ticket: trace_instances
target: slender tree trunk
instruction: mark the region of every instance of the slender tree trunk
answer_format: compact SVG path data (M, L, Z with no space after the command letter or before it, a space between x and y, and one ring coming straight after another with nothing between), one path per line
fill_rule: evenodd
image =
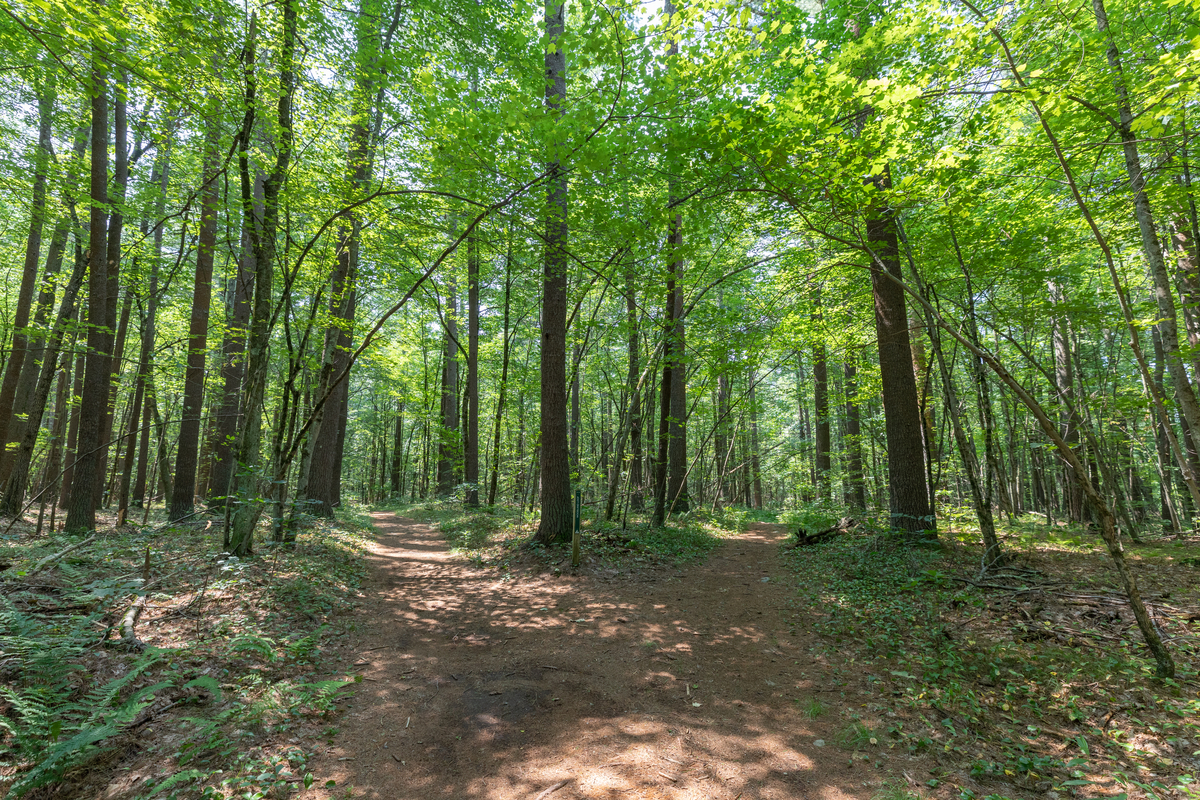
M628 484L630 488L629 506L631 510L639 512L644 510L644 501L643 490L644 485L642 444L643 426L643 409L641 401L641 389L639 383L641 370L640 361L639 322L633 269L631 265L625 271L626 317L628 329L628 382L630 394L629 423L630 449L630 472Z
M850 508L862 511L866 506L860 416L857 398L857 369L850 356L843 365L845 399L845 429L844 444L846 456L845 502Z
M56 90L51 71L49 81L38 89L38 140L33 157L33 181L29 227L26 243L22 276L18 290L16 307L12 320L12 344L0 384L0 484L9 471L5 464L11 460L4 445L12 440L11 431L16 392L26 357L29 336L28 327L34 292L38 282L38 268L40 261L42 232L47 212L47 187L50 155L52 150L52 120L56 97Z
M479 313L479 268L480 264L479 243L473 234L467 241L468 285L468 344L466 385L467 401L466 440L464 444L465 463L464 468L464 480L467 485L466 506L473 508L479 508L479 357L478 353L480 320Z
M545 544L567 541L571 536L573 517L567 423L566 370L567 295L568 177L561 168L556 143L551 145L547 166L550 173L547 192L542 315L540 440L539 444L542 510L535 541ZM546 82L545 101L550 117L562 118L566 97L566 63L563 42L565 31L565 3L560 0L546 0L544 11L548 48L544 57Z
M120 291L121 250L124 220L124 208L129 172L129 159L127 113L127 96L128 84L124 73L120 72L113 91L114 166L111 192L108 198L111 208L106 242L107 260L107 282L103 337L103 353L108 369L105 379L106 393L95 460L96 474L92 480L93 502L96 509L104 505L105 474L112 434L119 382L118 377L122 365L118 323L118 302Z
M813 347L813 359L815 431L815 456L816 490L818 499L825 500L829 496L831 464L831 431L829 413L829 386L826 349L824 342L824 332L818 327L818 340ZM821 326L820 288L814 294L815 309L813 313L813 320L816 325Z
M297 35L298 0L285 0L283 7L283 24L280 54L280 93L277 122L279 134L274 169L264 182L264 208L261 221L254 217L249 166L249 150L256 101L255 52L254 40L256 23L252 18L244 55L244 69L246 78L245 117L239 141L239 167L243 210L255 255L255 290L247 346L247 362L244 397L244 414L238 449L238 463L245 465L257 464L260 453L263 407L269 364L273 279L281 193L291 161L293 138L292 94L295 82L295 47ZM238 483L239 504L230 523L228 542L231 554L241 557L253 553L253 533L263 507L261 499L269 493L263 481L248 477Z
M752 504L754 508L759 509L763 508L763 490L762 486L756 387L757 380L753 369L749 374L748 402L749 406L749 430L751 485L753 493L752 498Z
M81 257L76 263L71 276L65 288L55 323L45 347L45 355L42 361L40 375L29 403L29 416L24 425L23 435L16 451L11 457L12 468L4 492L0 513L13 516L20 512L31 473L31 463L44 412L57 367L59 352L70 323L75 317L77 295L84 281L87 264ZM55 427L60 424L56 418Z
M458 394L458 343L456 287L452 276L448 285L443 342L443 358L441 380L441 398L437 472L438 494L443 497L448 497L453 493L455 485L456 464L461 453L460 446Z
M493 454L490 481L487 497L487 506L494 507L496 500L501 460L500 456L501 438L508 379L511 343L509 336L510 319L512 242L512 232L510 231L508 252L505 262L505 287L503 313L502 354L501 376L499 382L493 434Z

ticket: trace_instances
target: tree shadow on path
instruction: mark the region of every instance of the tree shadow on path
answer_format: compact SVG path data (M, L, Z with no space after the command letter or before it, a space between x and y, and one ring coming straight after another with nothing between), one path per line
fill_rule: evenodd
M534 799L554 786L553 800L639 798L869 798L879 790L879 775L865 758L833 744L857 702L834 685L839 666L811 652L815 640L789 603L794 594L780 580L781 527L760 525L722 545L706 562L644 581L605 580L592 576L504 576L453 557L436 528L379 511L373 518L379 533L358 631L349 643L355 670L364 676L332 742L309 765L318 780L304 798L343 797L351 785L354 797L388 800L415 798ZM829 711L813 720L804 715L796 700L818 699ZM336 788L321 787L331 777Z

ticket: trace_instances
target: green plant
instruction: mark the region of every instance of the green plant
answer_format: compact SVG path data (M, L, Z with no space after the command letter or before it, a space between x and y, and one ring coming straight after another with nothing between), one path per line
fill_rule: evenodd
M838 745L847 749L861 749L868 746L877 744L877 738L871 728L861 721L854 721L839 731L835 739Z
M811 697L803 700L799 699L795 701L799 707L802 714L809 719L815 719L821 716L827 710L825 705L818 699L814 697Z
M94 642L94 617L75 617L59 624L44 623L15 609L6 598L0 608L0 648L13 659L18 679L9 685L0 685L0 698L11 707L0 719L0 729L6 733L8 756L0 765L16 769L7 797L15 799L34 789L58 780L66 771L87 761L103 748L105 741L119 734L162 691L173 684L168 680L135 689L145 672L160 661L160 652L151 649L137 658L124 675L79 693L69 678L79 670L77 662L86 647Z
M894 778L888 780L884 784L873 796L873 800L919 800L919 795L911 790L905 782L899 779Z

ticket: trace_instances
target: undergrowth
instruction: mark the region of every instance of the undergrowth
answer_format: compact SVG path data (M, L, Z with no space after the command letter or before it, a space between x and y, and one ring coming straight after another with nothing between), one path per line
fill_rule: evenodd
M812 625L824 641L821 654L834 666L825 680L844 687L855 681L872 696L867 719L847 727L839 744L852 748L884 747L914 754L934 754L940 766L927 782L932 791L956 799L1027 797L1032 793L1195 798L1200 761L1200 701L1196 700L1197 651L1182 614L1166 630L1180 668L1177 680L1156 681L1136 628L1101 604L1104 617L1057 599L1054 591L1015 586L1010 593L976 588L969 583L979 569L974 535L943 535L943 548L914 547L868 524L864 529L823 544L786 551L798 586L798 624ZM1110 586L1109 565L1094 536L1082 531L1032 533L1019 528L1004 532L1009 549L1018 552L1030 583L1060 588ZM1168 565L1148 563L1150 556L1133 552L1145 584L1165 592ZM788 522L814 528L830 524L834 516L821 509L794 513ZM1195 581L1181 581L1174 596L1191 595ZM1069 620L1071 635L1064 635L1064 620Z
M337 661L337 637L347 632L340 616L357 605L357 588L364 574L365 520L351 515L338 524L321 522L302 532L293 548L261 547L258 557L240 560L220 553L220 537L210 525L102 530L96 540L31 575L33 564L80 541L69 536L29 539L20 524L0 547L0 557L8 566L0 593L0 798L100 796L117 769L133 771L146 779L130 797L262 798L287 796L283 789L311 784L314 778L302 770L308 753L293 744L280 749L280 737L315 742L316 726L336 712L336 704L354 680ZM136 601L146 605L131 640L122 637L120 621Z
M580 534L582 557L587 564L631 569L664 565L678 565L704 558L727 537L736 534L748 524L749 515L741 510L721 509L714 513L696 511L672 518L664 528L653 528L643 515L632 515L624 526L619 521L605 522L594 517L594 510L585 508ZM490 566L506 571L530 559L553 569L564 570L570 564L570 545L547 547L530 544L538 523L537 518L510 507L498 507L493 510L464 508L460 502L452 500L392 506L398 515L439 526L452 550L480 566Z

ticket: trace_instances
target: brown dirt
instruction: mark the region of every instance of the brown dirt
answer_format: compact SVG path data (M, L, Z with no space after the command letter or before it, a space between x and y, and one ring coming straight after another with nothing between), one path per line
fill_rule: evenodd
M844 713L864 700L831 687L837 668L811 652L814 642L789 632L790 592L780 580L781 527L762 524L720 546L704 563L638 580L602 575L506 575L474 567L451 554L436 528L382 512L373 515L379 534L357 634L350 640L356 668L364 677L334 736L309 765L319 782L301 796L309 800L347 796L401 800L412 798L540 798L556 785L550 800L585 798L829 798L869 798L879 790L882 775L865 756L838 747L834 741L849 721ZM819 697L830 710L809 720L794 699ZM335 789L320 785L332 777Z

